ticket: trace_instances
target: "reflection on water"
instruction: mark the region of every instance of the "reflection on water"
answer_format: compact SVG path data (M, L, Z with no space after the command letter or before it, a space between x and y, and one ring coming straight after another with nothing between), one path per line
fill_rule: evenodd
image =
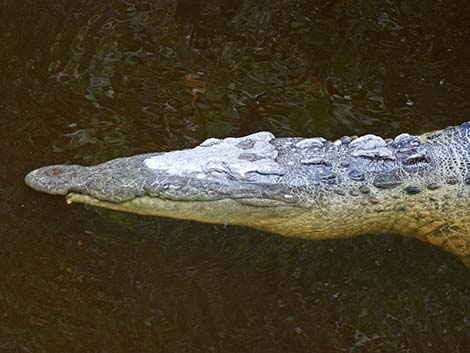
M450 255L411 240L393 237L366 237L354 240L310 242L279 237L248 229L140 217L76 206L66 207L63 200L28 191L21 181L26 172L41 165L60 162L89 164L124 155L192 146L209 136L237 136L264 129L281 136L324 136L329 138L373 132L389 137L404 131L417 133L468 120L470 81L468 34L470 9L464 1L443 4L430 1L281 1L221 0L197 1L145 0L96 2L92 1L6 1L0 3L0 196L0 317L0 352L450 352L465 352L470 345L470 274ZM187 75L203 83L188 82Z

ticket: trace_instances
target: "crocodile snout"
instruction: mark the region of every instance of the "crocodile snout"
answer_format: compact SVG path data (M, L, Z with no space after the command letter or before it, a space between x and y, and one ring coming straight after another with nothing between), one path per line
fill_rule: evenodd
M51 166L48 166L37 169L29 173L25 177L25 182L27 185L35 190L55 195L66 195L74 188L77 178L77 176L83 174L83 167L75 165L55 165Z

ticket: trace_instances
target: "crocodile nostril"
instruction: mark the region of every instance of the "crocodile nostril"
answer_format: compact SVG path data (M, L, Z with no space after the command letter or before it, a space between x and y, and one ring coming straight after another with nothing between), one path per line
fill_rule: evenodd
M49 176L60 176L58 175L62 174L62 169L60 168L51 168L49 171Z

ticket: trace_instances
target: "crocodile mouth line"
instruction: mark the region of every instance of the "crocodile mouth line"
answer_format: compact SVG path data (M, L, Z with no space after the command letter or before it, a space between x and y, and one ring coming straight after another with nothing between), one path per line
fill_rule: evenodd
M109 205L112 204L116 205L129 203L133 201L141 199L148 200L160 200L164 202L193 203L207 203L227 201L233 201L243 205L263 208L278 207L286 207L300 209L304 208L308 209L309 206L298 203L294 203L278 199L257 197L231 197L223 196L210 198L190 198L182 199L174 197L163 196L152 194L137 195L124 201L115 201L97 198L86 194L75 191L70 191L65 196L67 204L78 203L87 203L85 204L97 203Z
M299 210L298 206L286 204L273 206L265 206L257 202L252 201L248 203L246 198L242 203L239 199L226 198L217 200L179 201L151 196L141 196L122 202L113 202L101 200L84 194L72 192L66 195L66 204L80 203L102 208L106 208L118 211L129 212L147 216L155 216L189 220L215 224L227 224L250 225L256 227L257 224L272 222L276 219L275 215L290 213L292 212L286 212L294 209Z

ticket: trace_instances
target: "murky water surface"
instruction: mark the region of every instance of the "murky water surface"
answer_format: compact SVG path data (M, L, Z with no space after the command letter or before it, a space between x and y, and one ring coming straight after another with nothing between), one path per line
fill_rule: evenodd
M36 193L26 188L22 179L29 170L51 163L94 164L117 156L190 147L210 136L238 136L265 129L279 136L323 136L329 138L373 132L390 138L403 131L417 133L469 120L470 104L470 14L468 2L351 0L197 1L184 0L72 1L0 1L0 352L421 352L470 352L470 274L454 257L424 244L396 237L366 237L353 240L311 242L281 237L239 227L226 227L135 216L77 206L65 206L65 200Z

